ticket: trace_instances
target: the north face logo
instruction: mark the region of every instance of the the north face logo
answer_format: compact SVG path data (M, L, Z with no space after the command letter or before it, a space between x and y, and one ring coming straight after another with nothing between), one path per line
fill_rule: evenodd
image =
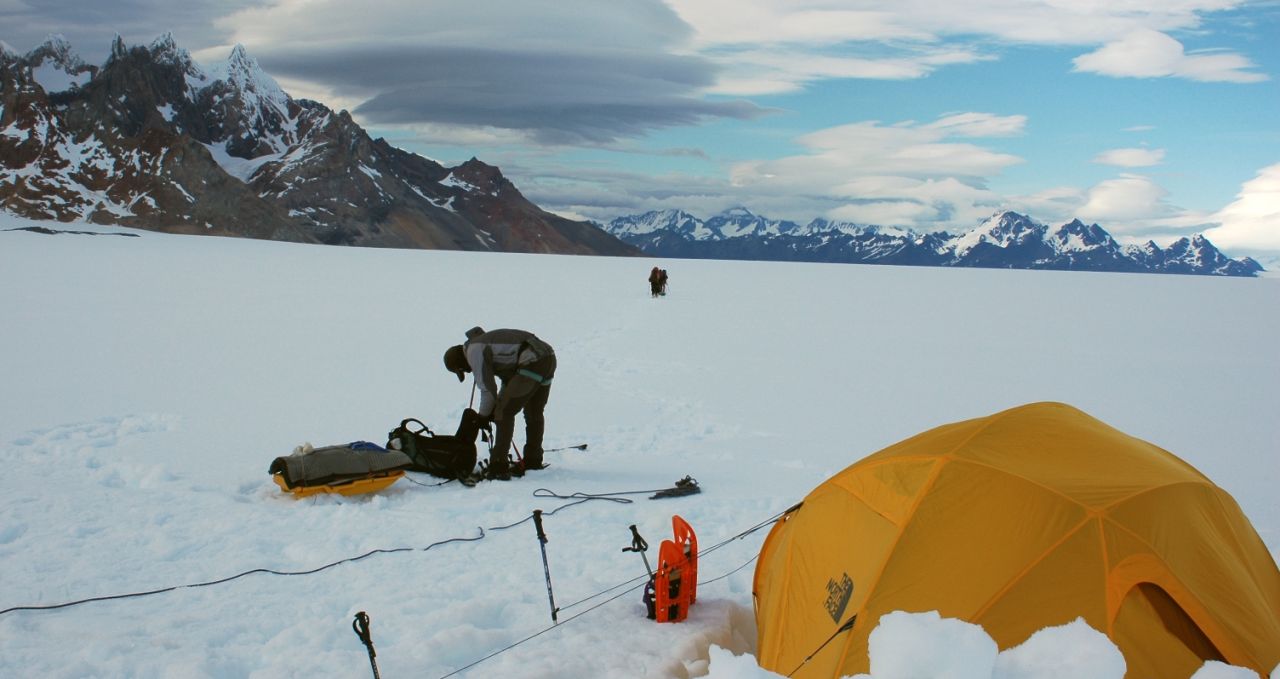
M854 586L852 580L845 572L838 583L834 578L827 583L828 597L825 603L826 610L835 622L839 623L844 613L852 594Z

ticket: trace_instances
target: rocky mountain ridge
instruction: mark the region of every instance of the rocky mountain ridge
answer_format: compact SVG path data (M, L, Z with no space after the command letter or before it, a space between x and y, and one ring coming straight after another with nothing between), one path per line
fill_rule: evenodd
M806 224L766 218L739 206L703 220L681 210L664 210L617 218L602 226L606 231L652 255L661 257L857 263L936 266L1255 276L1264 269L1250 257L1237 260L1226 257L1202 235L1182 238L1163 249L1150 240L1141 245L1120 244L1101 226L1074 220L1054 228L1012 211L1000 211L972 229L956 235L944 232L922 233L907 230L816 219Z
M87 66L63 39L54 37L24 56L0 49L0 209L33 219L78 220L163 231L346 245L570 254L635 255L638 251L587 222L574 221L546 212L526 199L499 169L474 159L452 168L370 137L345 111L335 112L318 102L291 97L238 45L224 63L206 72L167 34L147 46L128 46L117 37L103 66Z

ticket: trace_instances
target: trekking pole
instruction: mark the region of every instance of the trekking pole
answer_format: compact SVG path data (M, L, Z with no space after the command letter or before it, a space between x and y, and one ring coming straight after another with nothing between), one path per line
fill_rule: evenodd
M589 445L585 443L576 445L548 449L543 452L555 452L567 450L586 450Z
M356 614L352 624L353 630L367 648L369 659L372 669L374 679L380 679L380 675L378 667L375 660L376 654L371 637L369 626L369 617L363 610Z
M654 575L652 568L650 566L645 553L648 547L647 542L639 535L636 525L633 524L629 527L633 535L633 539L631 547L623 548L622 551L626 551L639 552L642 557L648 575L652 579Z
M649 578L646 583L642 600L646 607L648 619L656 619L656 578L645 553L648 547L647 543L639 534L636 527L633 523L630 527L633 536L632 547L623 548L623 552L630 551L639 552L642 557Z
M533 518L540 546L544 570L551 613L553 624L558 624L557 616L558 610L555 605L545 546L547 540L542 523L542 510L536 509L533 512Z

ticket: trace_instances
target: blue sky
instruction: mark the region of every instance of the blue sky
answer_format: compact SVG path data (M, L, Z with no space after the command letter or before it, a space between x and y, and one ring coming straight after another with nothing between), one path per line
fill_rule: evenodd
M49 33L63 33L89 61L102 58L114 33L140 44L168 31L202 63L220 60L239 42L291 93L350 110L374 135L451 165L475 156L500 167L534 202L563 214L599 220L652 209L681 208L703 217L739 204L766 216L804 221L819 217L933 230L961 230L1000 209L1014 209L1053 225L1076 217L1101 224L1123 240L1168 240L1201 231L1230 254L1280 258L1280 2L1225 0L896 0L636 0L609 4L592 0L493 0L484 3L390 0L365 5L336 0L233 0L184 4L178 10L159 0L131 0L106 8L96 2L0 0L1 38L20 51L36 46Z

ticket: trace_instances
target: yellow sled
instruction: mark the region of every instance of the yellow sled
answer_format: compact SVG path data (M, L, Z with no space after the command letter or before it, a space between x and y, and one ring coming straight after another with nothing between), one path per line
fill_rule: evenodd
M292 455L274 458L268 471L277 485L284 491L301 498L320 493L335 493L343 495L356 495L380 491L404 476L404 470L412 465L408 456L399 451L389 450L367 442L354 442L350 444L312 448L309 444L299 447Z
M272 475L273 480L283 491L300 498L322 493L335 493L346 496L377 492L389 486L405 475L403 470L396 470L383 475L323 485L289 487L282 474L277 472Z

